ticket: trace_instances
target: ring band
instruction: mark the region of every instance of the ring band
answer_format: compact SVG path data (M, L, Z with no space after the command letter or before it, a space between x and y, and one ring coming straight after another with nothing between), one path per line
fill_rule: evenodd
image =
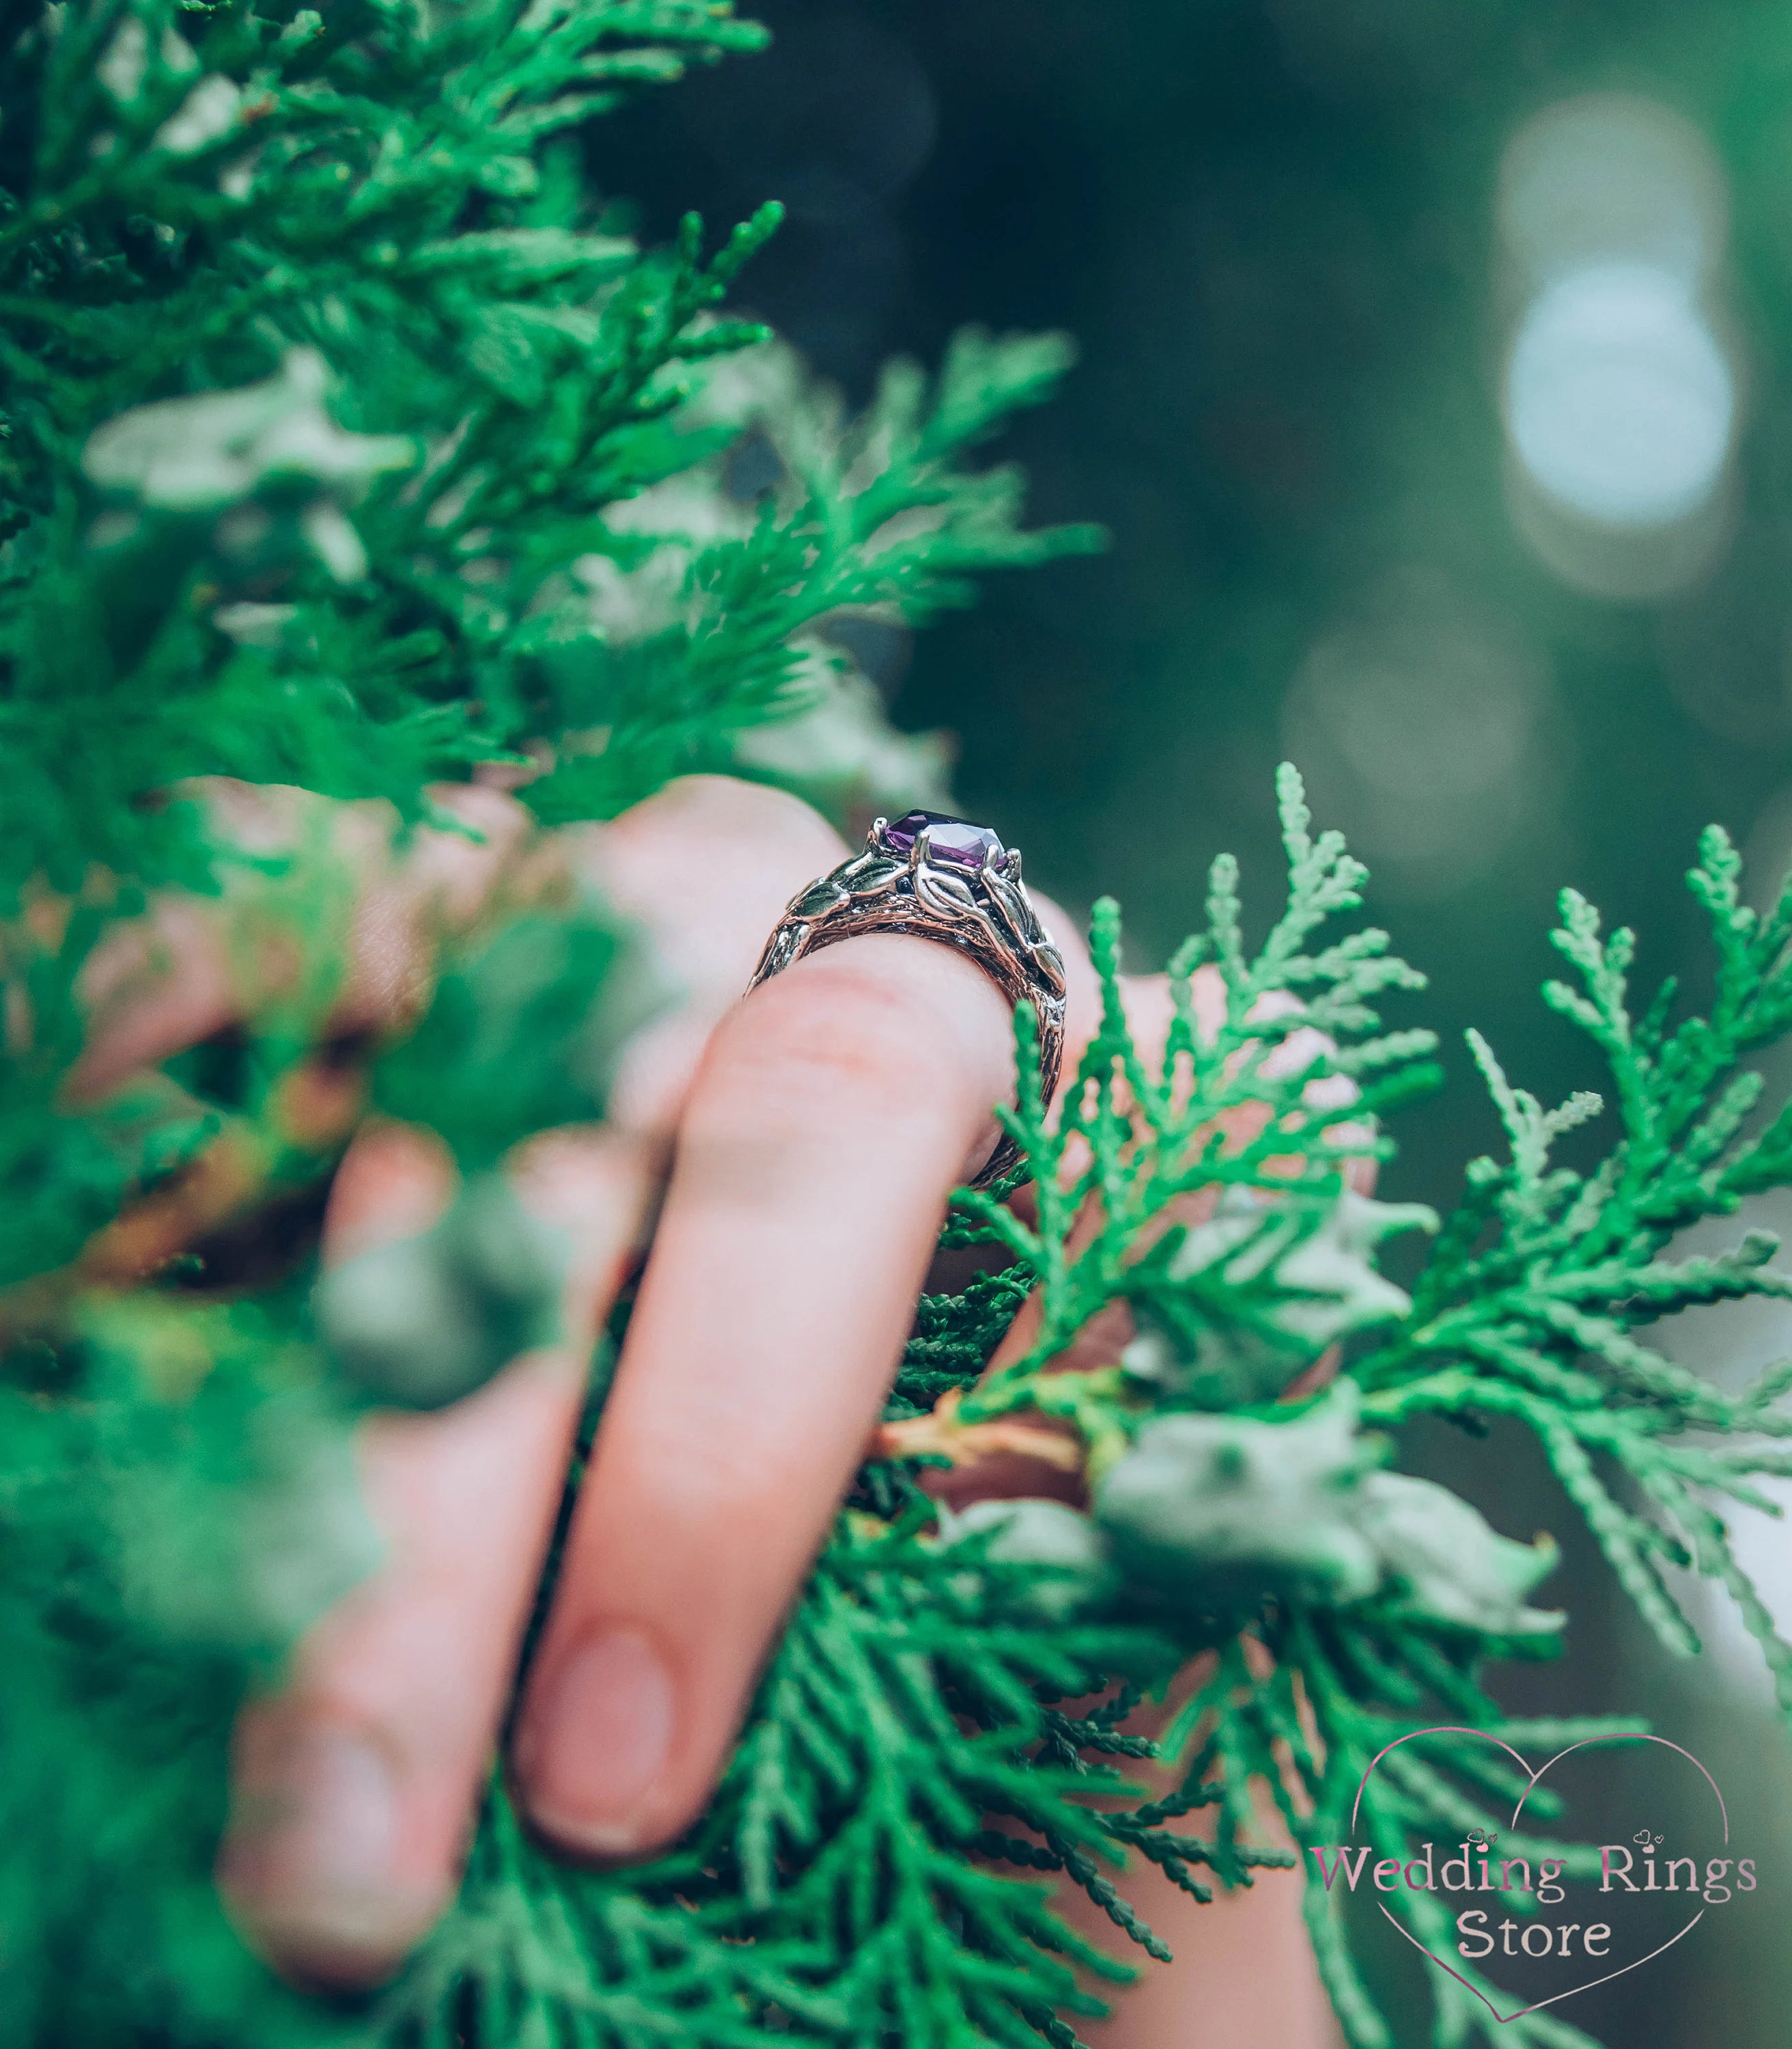
M1041 1091L1048 1103L1055 1090L1063 1056L1066 984L1063 960L1039 921L1020 880L1020 856L986 827L931 811L915 811L893 822L876 819L861 852L807 886L792 900L771 935L748 987L750 991L813 951L849 938L880 931L905 932L953 947L985 970L1012 1006L1026 1000L1037 1016ZM1005 1133L971 1185L986 1188L1010 1172L1021 1158L1020 1148Z

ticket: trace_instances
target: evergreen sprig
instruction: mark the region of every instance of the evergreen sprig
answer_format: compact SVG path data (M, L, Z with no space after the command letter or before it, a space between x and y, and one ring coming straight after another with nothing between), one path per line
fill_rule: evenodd
M1600 1098L1583 1093L1553 1112L1510 1083L1484 1041L1471 1040L1506 1131L1511 1157L1472 1163L1466 1194L1414 1289L1413 1314L1353 1367L1370 1417L1393 1425L1425 1413L1471 1421L1507 1416L1528 1427L1660 1640L1677 1654L1695 1650L1697 1639L1663 1577L1664 1565L1692 1569L1728 1588L1767 1658L1784 1708L1792 1713L1792 1659L1734 1556L1722 1517L1727 1500L1774 1511L1749 1476L1784 1471L1787 1455L1761 1441L1792 1434L1778 1399L1792 1383L1792 1367L1771 1367L1747 1390L1730 1394L1637 1334L1669 1316L1719 1301L1792 1294L1792 1280L1770 1264L1778 1241L1754 1229L1717 1257L1675 1257L1675 1234L1707 1219L1733 1215L1745 1197L1792 1175L1792 1114L1756 1117L1764 1079L1745 1063L1792 1023L1792 893L1762 917L1740 900L1740 862L1726 835L1712 827L1688 881L1712 924L1717 971L1711 1015L1673 1018L1674 985L1664 986L1642 1019L1632 1018L1627 984L1635 940L1627 929L1603 937L1598 913L1574 892L1565 892L1555 943L1580 984L1549 983L1545 1000L1591 1038L1609 1070L1620 1132L1607 1155L1586 1172L1551 1163L1554 1141L1600 1114Z
M1248 957L1238 930L1235 873L1217 863L1207 934L1184 947L1171 970L1173 1021L1160 1057L1148 1059L1129 1032L1121 996L1118 915L1098 907L1092 948L1103 993L1103 1022L1055 1118L1042 1103L1032 1018L1018 1013L1019 1106L1006 1114L1036 1174L1035 1222L989 1196L962 1192L962 1234L997 1243L1039 1290L1038 1336L1025 1351L989 1374L958 1405L945 1433L924 1441L974 1455L980 1423L1028 1413L1070 1429L1083 1445L1097 1526L1131 1539L1114 1554L1135 1577L1154 1557L1156 1577L1125 1590L1162 1619L1167 1599L1184 1643L1206 1648L1210 1674L1173 1720L1158 1748L1182 1772L1182 1793L1137 1811L1153 1825L1200 1805L1219 1810L1214 1868L1234 1884L1246 1875L1227 1854L1253 1830L1255 1787L1298 1845L1350 1842L1358 1785L1372 1760L1398 1744L1365 1787L1356 1836L1374 1857L1409 1855L1426 1832L1500 1827L1499 1800L1518 1791L1471 1738L1402 1739L1444 1722L1551 1748L1634 1729L1634 1723L1510 1724L1476 1676L1487 1658L1548 1650L1555 1619L1462 1604L1429 1583L1449 1553L1483 1551L1486 1577L1527 1589L1550 1556L1493 1539L1478 1517L1397 1480L1436 1538L1386 1554L1378 1586L1327 1581L1352 1517L1343 1506L1362 1471L1343 1458L1252 1493L1246 1446L1297 1468L1296 1428L1337 1406L1332 1397L1277 1399L1343 1339L1350 1417L1395 1430L1413 1417L1522 1421L1535 1433L1623 1583L1675 1650L1697 1647L1663 1563L1700 1570L1732 1593L1787 1703L1792 1655L1732 1552L1720 1508L1726 1499L1774 1511L1754 1479L1786 1471L1791 1367L1732 1396L1633 1334L1670 1314L1747 1296L1784 1297L1775 1242L1759 1231L1720 1257L1674 1257L1675 1234L1792 1175L1792 1113L1755 1116L1762 1082L1741 1064L1792 1024L1792 885L1765 917L1742 902L1740 863L1720 832L1707 834L1690 885L1712 919L1719 965L1712 1016L1674 1021L1671 985L1635 1025L1627 1007L1627 931L1602 939L1596 912L1572 891L1556 946L1582 977L1545 1000L1588 1032L1611 1067L1624 1129L1603 1161L1583 1173L1552 1163L1554 1143L1600 1114L1600 1098L1584 1092L1547 1112L1469 1035L1508 1135L1510 1163L1472 1162L1460 1208L1438 1227L1420 1213L1359 1214L1353 1238L1343 1169L1352 1160L1388 1157L1375 1114L1424 1087L1429 1035L1380 1031L1374 1001L1385 988L1414 988L1378 931L1308 950L1326 917L1355 908L1362 873L1335 835L1312 838L1298 776L1280 784L1290 869L1288 905L1262 947ZM1104 1478L1137 1472L1165 1412L1218 1411L1215 1463L1189 1457L1172 1477L1182 1497L1145 1506L1158 1518L1155 1553L1121 1519ZM1309 1871L1308 1924L1324 1977L1354 2049L1381 2049L1392 2039L1350 1955L1338 1899ZM1473 2035L1576 2049L1587 2038L1546 2012L1500 2024L1462 1977L1431 1969L1436 2039L1440 2045ZM1375 1240L1419 1223L1437 1231L1409 1299L1372 1273ZM1123 1303L1146 1335L1067 1371L1063 1361L1102 1311ZM1417 1943L1435 1952L1454 1946L1436 1899L1404 1887L1389 1897ZM1509 1838L1516 1855L1560 1857L1571 1877L1586 1870L1586 1852ZM1634 1483L1637 1503L1621 1500L1596 1460ZM1207 1520L1190 1514L1188 1489L1213 1490ZM1254 1610L1240 1628L1240 1559Z
M732 418L712 373L767 332L717 308L779 214L768 205L710 251L694 216L665 250L639 251L586 184L573 132L629 88L764 38L709 0L494 0L427 12L355 0L327 12L253 1L80 0L40 15L15 10L0 33L0 364L8 546L0 571L0 740L13 763L16 825L0 862L9 900L34 876L73 889L97 864L133 882L203 884L216 856L184 804L145 811L138 795L209 773L384 799L415 817L427 782L500 757L552 768L532 793L545 818L608 816L684 770L726 764L738 734L837 694L840 667L791 638L845 606L918 619L968 594L968 573L1089 544L1088 530L1024 535L1012 472L967 471L960 458L1013 407L1043 396L1067 360L1055 340L962 339L928 402L917 371L899 369L856 431L768 365ZM790 457L783 488L735 497L720 459L748 429L764 429ZM667 604L646 632L604 600L651 555Z
M753 1719L708 1816L685 1845L644 1870L606 1876L567 1869L527 1840L496 1786L462 1901L381 2012L387 2039L445 2043L469 2010L481 2015L482 2038L636 2045L671 2038L704 2049L797 2039L867 2045L897 2041L958 2045L1074 2041L1060 2014L1099 2011L1071 1964L1113 1981L1131 1975L1058 1922L1038 1874L1069 1868L1125 1927L1132 1917L1105 1876L1125 1840L1154 1832L1092 1809L1088 1796L1125 1790L1121 1774L1080 1759L1081 1728L1047 1704L1102 1690L1116 1673L1157 1678L1174 1666L1176 1647L1151 1631L1101 1623L1046 1631L1008 1606L1006 1589L1025 1574L978 1574L933 1542L924 1507L889 1522L850 1511L842 1518L762 1685ZM986 1867L991 1857L1036 1874L1020 1880Z
M1683 1308L1787 1289L1758 1238L1716 1259L1677 1257L1675 1234L1792 1176L1792 1111L1765 1121L1748 1062L1792 1024L1792 895L1756 918L1719 834L1693 874L1720 958L1709 1018L1627 1009L1631 943L1569 896L1557 943L1579 980L1549 993L1609 1065L1623 1135L1591 1172L1551 1163L1592 1098L1546 1114L1481 1051L1512 1159L1477 1163L1409 1297L1377 1270L1381 1240L1436 1220L1352 1185L1390 1149L1378 1120L1427 1081L1430 1035L1380 1028L1382 998L1421 986L1376 931L1341 929L1364 875L1283 773L1288 904L1261 947L1246 947L1234 866L1214 865L1207 931L1172 963L1168 1044L1135 1044L1120 999L1118 912L1096 913L1102 1025L1054 1117L1022 1009L1017 1137L1035 1180L1032 1213L965 1193L953 1237L995 1246L1005 1268L923 1302L883 1432L776 1650L718 1797L686 1842L632 1872L569 1871L531 1841L495 1781L460 1900L405 1973L362 2011L327 2008L278 1984L227 1927L210 1882L236 1707L370 1557L347 1436L365 1402L314 1276L317 1224L336 1159L369 1103L433 1123L472 1176L456 1227L391 1265L451 1291L515 1220L491 1202L492 1163L546 1125L601 1114L605 1059L643 978L601 906L531 899L440 941L429 998L379 1037L333 1023L355 889L326 823L272 855L228 843L191 779L220 776L378 803L393 846L433 810L430 783L500 764L543 823L608 816L694 768L769 776L840 807L935 795L939 754L891 733L834 630L853 614L917 624L968 597L974 575L1090 546L1091 530L1024 531L1016 476L971 453L1068 364L1059 339L962 336L935 377L897 365L857 420L723 301L777 216L642 250L585 181L576 131L632 89L764 40L719 0L73 0L0 18L0 718L9 830L0 839L0 2027L21 2045L642 2049L1059 2044L1123 1969L1067 1931L1047 1883L1078 1885L1134 1943L1160 1955L1120 1872L1144 1859L1199 1899L1295 1851L1335 1841L1368 1758L1441 1718L1539 1743L1616 1728L1504 1723L1479 1675L1487 1659L1548 1650L1560 1619L1523 1604L1550 1554L1499 1538L1453 1496L1394 1472L1359 1424L1510 1415L1528 1425L1657 1628L1687 1645L1661 1568L1689 1561L1735 1592L1792 1703L1792 1664L1726 1544L1721 1510L1785 1466L1784 1370L1727 1396L1637 1335ZM174 888L205 892L293 972L245 993L242 1023L98 1101L79 1086L105 951ZM1378 1847L1481 1818L1509 1787L1473 1747L1432 1741L1377 1776L1363 1810ZM944 1512L927 1491L978 1432L1034 1422L1071 1461L1088 1514L1054 1501ZM1356 2049L1388 2039L1323 1887L1308 1897L1320 1965ZM1440 2041L1486 2024L1464 1987L1434 1973ZM1072 1372L1063 1355L1110 1308L1135 1333ZM998 1372L987 1361L1033 1292L1037 1334ZM494 1332L523 1328L537 1304L485 1289ZM1564 2049L1574 2031L1533 2016L1510 2039ZM1312 1371L1339 1345L1346 1380L1326 1394Z
M1277 787L1290 878L1287 904L1261 951L1247 961L1241 937L1236 863L1221 856L1210 877L1209 929L1180 949L1168 970L1172 1017L1155 1071L1130 1035L1119 986L1120 915L1110 899L1095 906L1090 946L1102 992L1102 1020L1055 1121L1037 1091L1034 1021L1024 1009L1017 1017L1021 1079L1018 1106L1003 1119L1026 1152L1036 1193L1036 1226L985 1194L961 1194L958 1208L1007 1250L1038 1283L1043 1312L1032 1347L978 1388L963 1410L968 1420L1025 1406L1079 1423L1095 1444L1098 1466L1142 1408L1118 1364L1090 1377L1046 1370L1099 1309L1118 1300L1185 1334L1215 1320L1213 1270L1177 1271L1190 1202L1225 1193L1263 1201L1259 1230L1272 1223L1271 1202L1310 1233L1335 1207L1350 1164L1389 1157L1374 1119L1430 1083L1434 1035L1424 1030L1380 1032L1375 1005L1385 991L1422 989L1424 978L1389 951L1386 933L1366 927L1309 951L1322 926L1359 906L1364 872L1335 831L1315 838L1299 775L1285 767ZM1294 1369L1260 1389L1239 1365L1212 1402L1232 1406L1281 1391ZM1204 966L1212 970L1217 1016L1203 1017L1195 978ZM1262 1285L1248 1286L1231 1310L1249 1320L1269 1298ZM1285 1359L1302 1343L1290 1332L1280 1348Z
M542 628L555 729L573 737L559 767L527 792L544 822L610 814L683 768L756 769L753 727L835 699L840 659L821 636L828 620L857 614L918 624L972 597L972 573L1036 564L1099 545L1099 530L1083 526L1027 533L1018 526L1021 483L1013 469L967 469L962 458L1018 409L1047 398L1072 360L1062 336L988 336L971 329L958 336L931 383L912 364L892 365L862 417L845 419L837 395L815 385L783 350L760 350L730 364L696 397L679 477L616 508L577 567L588 589ZM690 456L706 435L723 440L724 449L693 472ZM577 738L596 729L605 744L589 751ZM898 756L899 772L913 773L913 758Z

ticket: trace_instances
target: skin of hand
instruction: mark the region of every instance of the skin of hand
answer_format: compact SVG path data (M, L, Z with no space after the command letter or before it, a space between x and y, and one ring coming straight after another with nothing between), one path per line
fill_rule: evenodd
M684 996L627 1050L603 1126L547 1133L518 1149L508 1168L523 1201L573 1235L564 1344L518 1357L472 1397L439 1413L375 1414L363 1425L360 1460L386 1561L301 1641L280 1685L241 1717L220 1884L251 1940L294 1978L351 1987L387 1977L452 1899L545 1553L580 1411L590 1342L650 1227L653 1239L614 1386L572 1525L557 1594L517 1714L510 1770L535 1828L574 1857L628 1860L668 1843L700 1812L738 1728L761 1665L877 1423L954 1185L975 1172L997 1135L989 1107L1013 1092L1012 1031L1005 1001L979 969L939 943L895 933L858 938L814 955L742 1000L761 945L791 895L845 856L838 836L797 799L720 777L687 777L610 823L539 837L511 799L476 787L442 794L480 838L426 830L395 864L384 823L336 807L329 830L366 878L351 936L340 1014L352 1024L401 1017L427 985L430 935L466 922L531 865L569 865L643 927ZM80 1083L92 1095L223 1027L255 1001L212 907L170 902L107 954L88 991L96 1027ZM1214 2048L1262 2037L1254 1956L1300 1943L1292 1896L1265 1887L1246 1908L1151 1901L1204 1955L1199 2032L1133 2032L1125 2009L1109 2043ZM433 1134L375 1120L360 1128L332 1186L323 1249L332 1262L429 1227L453 1196L454 1167ZM1068 966L1067 1074L1099 1019L1096 981L1079 935L1059 910L1035 900ZM231 787L206 793L249 845L290 845L292 805ZM1272 2035L1288 2049L1330 2039L1300 2000ZM1161 978L1129 986L1128 1010L1146 1028L1168 1013ZM1222 1913L1251 1933L1247 1952L1204 1933ZM1233 1978L1251 2030L1215 2026Z
M1078 2030L1095 2049L1343 2049L1343 2041L1320 1977L1302 1919L1303 1875L1299 1868L1260 1868L1249 1888L1229 1894L1215 1888L1211 1902L1203 1905L1172 1884L1158 1867L1138 1859L1114 1884L1173 1954L1174 1963L1167 1968L1134 1955L1139 1978L1113 2003L1109 2019L1078 2020ZM1056 1907L1073 1930L1112 1953L1114 1948L1113 1926L1079 1887L1060 1884ZM1266 1798L1259 1800L1255 1841L1289 1848L1286 1833ZM1158 1798L1174 1790L1176 1775L1159 1767L1134 1765L1131 1774ZM1150 1736L1161 1722L1162 1711L1146 1711L1125 1724L1132 1732Z

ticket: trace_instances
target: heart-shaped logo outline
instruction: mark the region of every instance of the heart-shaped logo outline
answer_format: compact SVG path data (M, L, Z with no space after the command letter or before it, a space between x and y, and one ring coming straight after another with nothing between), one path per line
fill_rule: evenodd
M1448 1724L1409 1732L1384 1747L1366 1766L1357 1790L1351 1811L1351 1832L1354 1837L1364 1788L1380 1760L1406 1742L1443 1732L1472 1736L1499 1747L1527 1776L1527 1783L1515 1806L1509 1827L1515 1829L1528 1798L1549 1771L1563 1759L1584 1748L1623 1743L1650 1743L1673 1751L1693 1763L1712 1788L1722 1820L1724 1843L1727 1848L1730 1837L1727 1805L1714 1778L1701 1760L1669 1739L1646 1732L1623 1732L1583 1739L1561 1749L1534 1770L1515 1748L1491 1732L1464 1725ZM1433 1964L1457 1980L1479 1998L1499 2024L1510 2022L1627 1974L1659 1955L1685 1937L1703 1918L1704 1907L1673 1935L1654 1950L1616 1969L1509 2013L1502 2013L1479 1985L1428 1949L1379 1901L1376 1903L1393 1927Z

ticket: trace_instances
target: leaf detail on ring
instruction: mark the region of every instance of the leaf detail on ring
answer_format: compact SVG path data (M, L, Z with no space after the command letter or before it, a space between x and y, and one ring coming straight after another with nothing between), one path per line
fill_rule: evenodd
M839 873L838 879L857 897L886 892L907 871L907 865L868 853Z
M957 918L978 916L982 909L967 885L955 876L924 865L915 870L914 881L915 898L925 908L942 917Z
M791 914L802 918L818 920L847 901L848 896L831 876L826 876L814 882L791 907Z
M791 923L785 924L778 932L761 971L767 977L782 972L798 957L812 928L808 923Z
M985 869L982 877L989 907L997 916L1017 943L1024 947L1032 944L1038 928L1029 908L995 869Z

